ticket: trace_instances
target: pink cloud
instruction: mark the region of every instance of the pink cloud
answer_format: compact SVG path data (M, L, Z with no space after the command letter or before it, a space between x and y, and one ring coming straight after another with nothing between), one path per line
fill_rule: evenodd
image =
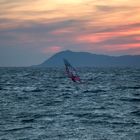
M42 52L47 54L52 53L56 53L62 50L62 47L58 46L52 46L44 48Z
M96 45L89 44L89 45L82 49L85 51L87 51L97 53L102 53L102 52L106 54L115 54L113 53L118 54L121 52L125 53L124 54L129 52L133 52L130 54L139 54L140 52L140 43L134 43L130 44L123 44L107 45L103 45L101 46L100 44Z
M116 31L106 32L92 34L88 34L80 35L76 38L76 41L81 42L92 43L96 43L104 41L109 39L118 37L122 37L127 36L125 37L132 35L139 35L140 33L140 28L131 28L133 29L128 29ZM136 40L140 40L140 38L136 38Z
M109 52L122 51L132 49L140 49L140 43L135 43L131 44L120 44L109 46L111 45L105 45L104 48L106 50Z
M79 42L83 42L96 43L103 41L109 38L110 37L105 34L89 34L87 35L81 35L76 38L77 41Z
M69 28L66 28L62 29L58 29L51 32L51 34L56 35L64 34L67 33L71 33L73 30Z
M140 37L134 37L135 40L140 41Z

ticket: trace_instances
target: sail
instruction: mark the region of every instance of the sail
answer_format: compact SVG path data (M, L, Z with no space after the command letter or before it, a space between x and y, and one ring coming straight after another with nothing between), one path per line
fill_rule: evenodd
M72 81L75 82L80 82L81 81L79 75L77 73L76 69L65 59L64 58L65 69L68 77L71 78Z

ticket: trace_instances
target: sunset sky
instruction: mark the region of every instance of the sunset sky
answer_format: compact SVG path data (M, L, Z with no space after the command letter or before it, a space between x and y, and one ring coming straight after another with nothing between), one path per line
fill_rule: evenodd
M117 55L125 55L129 54L134 55L140 54L140 0L0 0L0 66L27 66L41 63L55 53L61 51L65 50L80 51L84 51L98 54Z

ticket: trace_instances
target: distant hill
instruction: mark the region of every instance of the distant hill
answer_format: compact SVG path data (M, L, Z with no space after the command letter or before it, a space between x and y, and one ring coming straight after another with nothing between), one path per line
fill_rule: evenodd
M68 51L64 51L57 53L51 57L41 64L36 66L45 67L59 67L64 66L63 62L63 58L67 59L72 65L76 66L80 67L78 66L98 67L119 67L125 66L123 67L140 67L140 55L131 55L117 56L99 55L86 52L75 52L67 50Z

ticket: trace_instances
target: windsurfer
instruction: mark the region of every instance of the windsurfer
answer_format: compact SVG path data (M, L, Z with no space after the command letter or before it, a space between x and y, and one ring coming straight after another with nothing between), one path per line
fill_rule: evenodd
M65 65L67 76L74 82L81 82L81 80L76 71L75 68L73 68L69 62L65 59L64 60Z

